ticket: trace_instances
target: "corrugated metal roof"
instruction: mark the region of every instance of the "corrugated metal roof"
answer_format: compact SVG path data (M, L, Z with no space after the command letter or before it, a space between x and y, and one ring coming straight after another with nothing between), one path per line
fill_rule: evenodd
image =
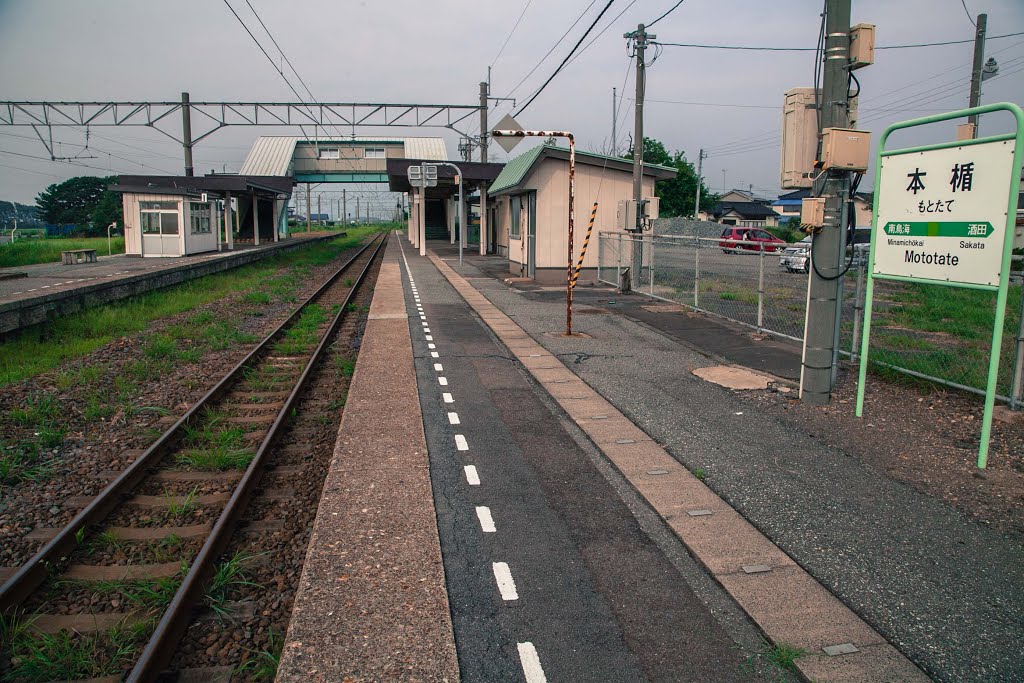
M405 157L412 159L439 160L447 160L448 158L445 142L441 137L415 137L413 138L405 138Z
M513 187L522 182L543 151L545 145L538 145L520 155L509 160L490 188L487 193L493 195Z
M293 136L261 136L255 142L239 172L240 175L285 176L291 175L291 168L295 147L301 138Z

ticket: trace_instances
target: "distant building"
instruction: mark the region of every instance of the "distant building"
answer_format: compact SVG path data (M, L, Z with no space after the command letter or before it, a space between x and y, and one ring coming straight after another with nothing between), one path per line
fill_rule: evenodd
M776 200L771 203L772 208L779 214L782 223L792 217L799 218L801 213L802 199L812 196L810 189L801 189L782 194ZM854 200L856 215L855 225L860 226L870 226L872 222L873 193L856 193Z
M766 204L753 201L720 201L717 205L706 211L701 212L701 219L714 221L722 224L743 227L776 227L779 223L779 214Z

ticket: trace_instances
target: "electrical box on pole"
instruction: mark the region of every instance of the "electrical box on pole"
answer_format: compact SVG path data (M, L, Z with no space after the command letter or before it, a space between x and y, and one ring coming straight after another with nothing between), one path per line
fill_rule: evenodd
M617 205L616 226L618 229L630 231L635 229L637 221L636 201L632 199L619 200Z
M643 217L648 220L653 220L658 218L660 214L660 198L656 197L648 197L644 199L643 206Z
M875 34L875 24L858 24L850 28L850 60L849 69L854 70L874 64Z
M870 147L870 132L857 130L838 128L825 128L822 132L822 150L819 165L822 170L834 169L861 172L868 170Z
M802 189L811 187L820 170L815 168L817 157L819 137L818 124L818 104L822 97L822 90L810 87L798 87L787 91L784 96L782 131L780 186L784 189ZM856 126L858 97L850 97L849 102L849 112L850 126Z

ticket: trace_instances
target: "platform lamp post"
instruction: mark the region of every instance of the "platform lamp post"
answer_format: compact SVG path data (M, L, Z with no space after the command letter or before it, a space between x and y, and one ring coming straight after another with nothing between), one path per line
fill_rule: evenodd
M568 131L557 131L525 130L521 129L512 117L507 115L491 133L498 143L508 152L524 137L563 137L569 140L569 177L568 200L568 248L566 294L566 336L572 336L572 284L574 269L574 246L573 242L574 230L575 159L574 135Z

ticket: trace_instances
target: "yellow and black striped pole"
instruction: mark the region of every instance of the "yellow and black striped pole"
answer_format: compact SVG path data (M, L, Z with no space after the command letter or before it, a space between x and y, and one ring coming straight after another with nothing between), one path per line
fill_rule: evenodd
M571 284L572 289L576 286L578 281L589 242L595 222L598 206L598 202L594 202L585 239L584 240L581 251L575 270Z

